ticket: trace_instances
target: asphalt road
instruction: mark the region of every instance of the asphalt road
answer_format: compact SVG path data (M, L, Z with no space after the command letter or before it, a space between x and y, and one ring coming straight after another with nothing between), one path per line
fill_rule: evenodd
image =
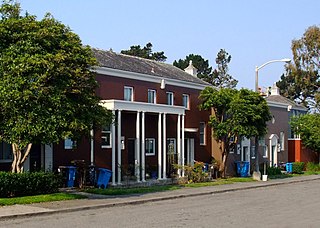
M207 196L192 197L135 205L109 208L43 216L15 219L4 221L0 221L0 227L46 228L69 227L124 227L122 228L133 227L235 227L239 228L246 227L287 227L292 228L299 227L320 227L320 180L284 185L255 189L218 194Z

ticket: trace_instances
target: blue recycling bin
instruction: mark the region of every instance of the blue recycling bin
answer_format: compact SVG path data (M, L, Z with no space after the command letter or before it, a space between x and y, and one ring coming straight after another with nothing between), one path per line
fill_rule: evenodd
M236 162L237 175L241 177L247 177L249 176L248 172L249 174L249 164L251 164L247 161L236 161L235 164Z
M67 170L67 174L66 187L73 187L74 185L76 171L76 167L72 166L67 166L65 167Z
M289 162L287 163L286 164L286 169L287 173L292 173L292 164L293 163Z
M100 188L106 188L109 182L110 178L112 174L112 171L104 168L99 168L98 171L99 169L99 174L97 182L97 187Z

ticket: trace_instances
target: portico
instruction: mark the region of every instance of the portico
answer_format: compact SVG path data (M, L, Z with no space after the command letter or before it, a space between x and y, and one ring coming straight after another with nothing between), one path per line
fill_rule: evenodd
M127 101L121 100L102 100L101 105L112 111L116 118L116 121L112 124L111 131L112 168L112 185L121 184L122 180L121 165L122 167L122 153L125 151L124 146L123 136L121 131L122 127L122 114L126 112L135 113L136 117L135 124L135 144L134 167L134 171L137 182L146 181L146 153L145 149L146 135L146 126L149 122L146 122L146 115L151 114L158 116L157 133L157 170L158 174L157 177L159 180L167 178L167 118L169 115L173 115L177 116L177 121L176 125L177 131L177 147L178 165L184 166L184 142L185 122L184 118L185 114L185 108L181 106L173 106L169 105ZM184 176L183 170L178 170L178 176Z

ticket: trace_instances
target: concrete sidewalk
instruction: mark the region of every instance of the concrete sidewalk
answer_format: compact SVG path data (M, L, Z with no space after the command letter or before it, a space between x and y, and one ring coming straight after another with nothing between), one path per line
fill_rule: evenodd
M286 184L291 184L299 182L316 181L320 181L320 175L312 175L308 176L302 176L282 179L270 180L266 182L250 182L236 183L223 185L194 188L184 188L177 190L152 193L121 196L107 196L84 193L78 193L88 196L88 198L84 199L64 201L60 201L41 203L26 205L17 205L0 207L0 220L11 219L9 218L26 217L40 215L69 212L92 209L111 207L129 205L140 204L148 202L152 202L186 197L190 197L223 193L232 191L236 191L266 187L281 185Z

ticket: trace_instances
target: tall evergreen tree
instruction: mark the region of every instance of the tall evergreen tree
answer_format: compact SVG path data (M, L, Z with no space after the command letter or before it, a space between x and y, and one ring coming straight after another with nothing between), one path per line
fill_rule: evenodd
M142 49L140 45L135 45L131 46L129 50L122 50L121 53L123 54L130 55L153 60L163 62L168 58L165 56L163 51L159 52L153 52L152 49L153 46L149 41Z

